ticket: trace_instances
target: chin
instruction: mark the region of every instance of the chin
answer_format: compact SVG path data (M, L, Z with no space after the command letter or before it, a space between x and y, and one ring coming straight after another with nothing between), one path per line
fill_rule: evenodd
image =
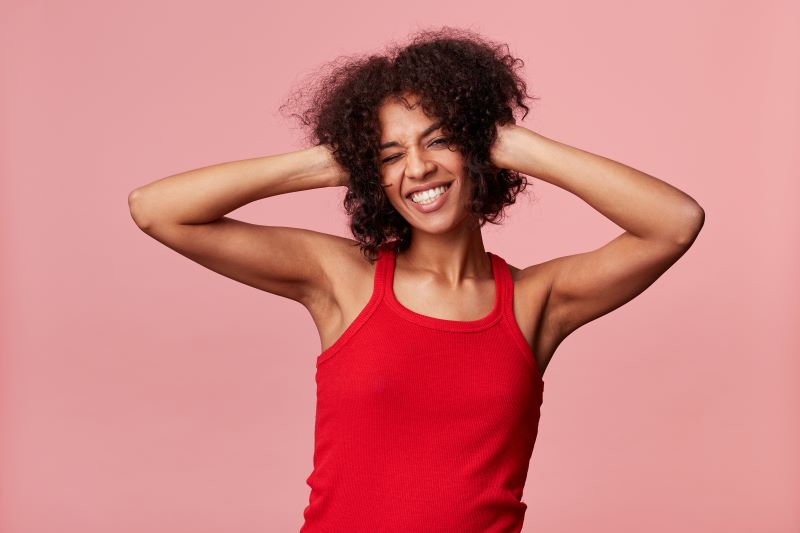
M442 216L432 217L428 220L422 221L417 217L406 217L406 221L412 226L413 230L430 234L445 234L453 231L463 224L467 223L469 218L468 213L462 212L457 214L446 214L442 213Z

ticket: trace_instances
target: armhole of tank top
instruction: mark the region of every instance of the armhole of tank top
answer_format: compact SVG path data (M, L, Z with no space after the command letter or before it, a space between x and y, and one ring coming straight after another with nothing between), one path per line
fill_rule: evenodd
M513 308L514 302L514 283L510 268L503 258L498 257L501 263L501 276L502 290L503 320L506 324L512 337L520 350L520 354L524 359L538 381L543 384L543 378L537 364L534 353L524 336L515 317Z
M333 344L319 354L316 360L317 367L328 361L342 349L345 345L364 324L372 314L377 307L381 300L384 292L383 287L386 274L386 250L381 248L378 251L373 279L373 287L371 297L356 317L336 340Z

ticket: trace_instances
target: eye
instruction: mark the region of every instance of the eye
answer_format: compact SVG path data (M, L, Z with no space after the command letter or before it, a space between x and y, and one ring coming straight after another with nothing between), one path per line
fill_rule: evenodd
M443 143L447 145L448 141L446 137L441 137L434 140L430 143L430 146ZM381 164L390 162L400 157L401 154L395 154L384 159L380 162L383 163Z

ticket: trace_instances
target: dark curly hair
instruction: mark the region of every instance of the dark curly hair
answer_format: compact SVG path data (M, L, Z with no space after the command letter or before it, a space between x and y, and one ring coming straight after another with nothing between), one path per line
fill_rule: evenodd
M444 26L435 30L422 30L411 36L409 43L403 46L393 43L387 46L383 53L360 56L342 56L325 65L313 76L298 86L279 110L300 107L300 113L289 113L307 127L306 142L314 145L327 144L332 148L334 159L351 175L344 201L352 233L365 255L373 262L379 248L389 242L402 251L411 243L411 226L393 207L386 196L379 179L379 152L380 130L378 110L387 97L409 93L418 96L424 113L443 121L443 131L464 156L466 176L474 185L469 209L476 215L481 228L487 221L497 225L505 217L504 210L528 184L524 176L513 170L496 168L490 161L490 149L496 137L496 124L515 123L514 108L524 108L523 120L529 111L524 99L539 100L528 95L526 84L516 70L525 63L509 54L507 45L494 43L469 30Z

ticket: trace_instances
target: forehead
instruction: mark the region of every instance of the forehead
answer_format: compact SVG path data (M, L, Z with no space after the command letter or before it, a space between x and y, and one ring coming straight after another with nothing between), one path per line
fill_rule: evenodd
M394 96L386 99L379 108L378 115L381 133L381 141L411 139L435 121L435 117L427 115L419 104L419 98L412 95L406 95L402 97Z

